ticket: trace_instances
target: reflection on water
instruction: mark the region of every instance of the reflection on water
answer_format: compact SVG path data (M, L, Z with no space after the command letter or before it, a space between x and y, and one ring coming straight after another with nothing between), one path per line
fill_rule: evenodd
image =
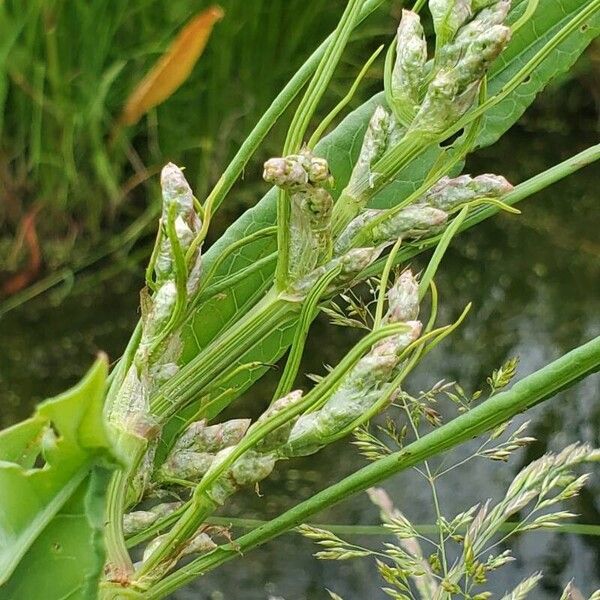
M439 379L458 380L467 391L479 388L489 373L509 356L520 356L519 376L525 375L600 332L600 243L597 235L600 225L594 167L588 168L522 205L523 214L498 216L455 241L437 280L442 299L441 322L452 320L469 300L474 306L465 325L431 356L408 383L412 391L424 390ZM92 280L63 299L55 292L2 318L0 349L0 423L3 427L28 414L33 403L70 385L89 365L96 350L103 349L116 358L137 318L137 289L141 283L140 273L125 273L111 281L97 284ZM379 590L380 580L368 561L341 563L318 562L310 557L313 547L295 535L287 535L210 575L174 596L179 600L229 599L262 600L270 596L296 600L326 598L325 587L331 588L347 600L386 598ZM529 413L530 433L539 440L507 466L477 460L440 482L440 493L447 516L478 502L501 494L519 467L550 449L559 449L577 439L600 446L600 377L593 376ZM531 572L542 569L547 576L534 598L555 598L572 575L585 593L600 586L600 538L539 532L516 540L511 547L518 561L500 571L494 589L500 593ZM365 463L347 443L339 443L318 455L289 463L262 486L263 498L250 494L237 497L228 514L262 518L274 516L292 504ZM560 134L531 137L519 129L494 148L484 151L469 163L470 172L497 171L517 182L584 147L584 136L569 139ZM433 522L428 490L417 475L406 472L385 484L399 507L417 523ZM322 370L322 363L334 363L351 341L350 331L328 328L319 320L310 339L305 368L309 373ZM377 524L377 513L363 494L319 517L322 521L357 524ZM580 522L600 524L600 487L597 476L568 509L580 514ZM456 457L467 456L472 447L459 448ZM360 541L376 545L384 540L372 537ZM422 258L414 264L418 270L424 265ZM255 391L257 405L262 393Z

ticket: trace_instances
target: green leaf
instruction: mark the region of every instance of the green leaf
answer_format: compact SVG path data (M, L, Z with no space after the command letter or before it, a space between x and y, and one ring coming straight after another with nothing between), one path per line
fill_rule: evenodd
M512 94L485 114L483 126L476 144L482 147L492 144L511 127L549 82L569 70L591 41L600 34L600 15L598 11L584 26L577 29L553 52L542 63ZM516 32L508 46L493 65L489 76L488 95L494 95L557 33L566 27L578 13L591 4L591 0L541 0L531 19ZM509 22L515 22L524 11L528 0L513 0L514 7L509 16Z
M514 124L539 91L555 77L569 68L598 32L597 14L583 31L577 30L558 46L530 77L510 95L491 109L484 119L477 143L481 147L492 143ZM257 270L250 270L247 276L221 294L207 301L196 310L184 329L184 363L193 357L262 295L272 280L274 261ZM488 78L489 94L494 94L547 42L593 0L541 0L533 18L517 32ZM380 92L345 118L332 133L323 139L316 149L317 153L328 158L335 181L334 195L339 195L348 180L352 166L357 156L368 121L376 105L384 101L384 95ZM256 205L241 216L209 250L205 256L206 271L228 245L260 229L275 224L275 193L272 189ZM410 164L374 199L373 204L378 207L391 207L403 199L421 183L440 152L439 147L433 147ZM275 252L276 247L273 239L264 239L248 245L232 255L216 272L214 282L253 266L259 260ZM244 361L261 360L272 363L280 357L291 341L290 329L285 333L277 331L263 340L260 347L244 356ZM522 14L527 0L519 0L509 17L513 22ZM258 370L253 373L253 379L260 374Z
M0 599L34 598L44 589L44 599L93 598L104 560L102 533L104 514L104 495L110 470L114 464L110 451L111 441L104 427L103 408L108 361L102 355L80 383L70 390L39 405L31 418L0 433L0 587Z

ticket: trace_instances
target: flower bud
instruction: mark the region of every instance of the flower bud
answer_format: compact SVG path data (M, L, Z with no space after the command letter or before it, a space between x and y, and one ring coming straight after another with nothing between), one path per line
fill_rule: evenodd
M428 206L410 205L377 224L371 229L372 241L376 244L393 241L399 238L406 239L415 239L438 232L447 220L448 215L444 211Z
M436 35L436 47L440 48L452 40L459 29L471 16L471 0L429 0L429 8L433 18L434 27Z
M272 431L266 436L256 445L256 449L261 452L265 452L274 449L286 441L290 431L296 419L292 419L285 424ZM301 390L296 390L277 400L261 415L257 421L257 425L265 422L277 415L279 413L300 401L303 393Z
M463 28L453 43L446 46L437 53L436 64L440 67L429 86L422 104L410 128L410 132L417 132L422 135L439 135L451 126L471 108L476 97L480 82L492 61L496 58L509 41L511 32L507 26L492 23L493 19L500 19L502 12L488 13L486 8L484 18L476 20Z
M371 166L382 156L386 149L391 125L391 116L383 106L377 106L370 120L365 133L359 155L352 172L350 179L349 186L356 185L360 186L365 180L369 182L371 178Z
M177 300L177 289L174 281L166 281L158 290L152 299L152 306L144 324L143 337L142 343L152 340L165 326L169 320Z
M207 533L202 532L195 535L185 546L182 551L180 556L184 556L194 554L203 554L216 548L218 546Z
M193 193L184 175L182 170L172 163L168 163L161 171L161 183L163 202L163 214L167 214L170 208L174 203L176 206L176 213L179 215L187 214L193 211Z
M462 175L455 178L443 177L428 191L418 204L425 205L449 212L466 203L481 198L498 198L511 191L513 187L504 177L492 174L483 174L473 178L469 175Z
M408 126L415 114L420 100L420 89L424 79L427 56L427 47L424 34L419 15L411 11L403 10L401 19L397 34L396 57L391 78L391 94L394 104L395 114L401 118L402 123Z
M308 182L308 174L303 165L303 161L299 161L296 155L283 158L271 158L264 163L263 178L266 182L282 188L289 189L306 185Z
M279 455L287 458L311 454L315 452L337 434L342 431L370 410L381 396L384 384L388 382L398 365L401 352L420 335L422 326L419 321L409 321L407 331L387 338L375 345L348 373L325 404L322 409L301 416L291 430L287 444L279 448Z
M418 284L411 270L409 269L401 274L387 292L388 304L388 310L383 320L384 324L413 321L418 317L419 311L419 289Z
M310 182L314 184L321 184L330 181L331 175L329 168L328 161L323 158L314 156L311 154L306 154L309 158L309 164L308 177Z
M125 535L133 535L149 527L154 523L172 513L183 505L183 502L172 502L168 503L162 503L155 506L148 510L142 511L135 511L124 515L123 522L123 527Z
M182 170L172 163L168 163L162 170L161 175L162 197L162 215L161 220L164 233L168 219L175 217L175 234L179 244L184 252L189 248L192 241L200 230L202 225L200 218L195 211L193 193L183 174ZM174 261L172 243L165 233L161 242L154 269L156 274L157 284L167 280L173 279Z
M206 452L198 452L187 450L179 450L181 451L171 452L169 456L158 471L158 478L163 481L173 480L173 479L189 481L199 481L209 469L215 458L214 454Z
M225 422L209 426L208 427L205 420L198 421L191 424L188 427L176 443L173 449L174 451L185 450L191 450L199 452L207 452L214 453L230 446L236 445L242 438L245 434L250 424L250 419L234 419Z
M346 226L339 236L334 245L334 255L338 256L347 252L351 247L356 236L371 222L380 215L382 214L382 211L377 209L365 209Z

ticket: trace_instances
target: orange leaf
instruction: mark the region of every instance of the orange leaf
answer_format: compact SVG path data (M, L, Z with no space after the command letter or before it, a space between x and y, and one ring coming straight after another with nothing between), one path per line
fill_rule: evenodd
M183 28L169 47L144 78L130 95L121 114L119 121L122 125L133 125L149 110L161 103L174 93L189 76L195 64L205 48L214 24L222 18L224 14L223 10L218 6L212 6L197 15Z

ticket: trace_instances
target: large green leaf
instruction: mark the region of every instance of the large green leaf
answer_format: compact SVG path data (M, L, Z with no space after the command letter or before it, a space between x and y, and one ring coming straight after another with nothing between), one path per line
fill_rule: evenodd
M31 418L0 433L0 599L18 600L39 597L42 592L45 599L91 599L96 597L96 589L104 560L102 533L104 514L104 497L109 471L115 463L111 453L111 442L104 427L103 408L107 371L107 357L100 357L81 382L70 390L41 404Z
M600 34L600 14L597 12L588 22L571 33L534 71L511 95L487 112L484 118L484 125L477 142L482 147L492 144L511 127L533 101L538 93L544 89L553 79L569 70L591 41ZM555 35L566 27L583 9L591 4L591 0L541 0L532 18L515 33L511 42L494 64L491 70L488 88L490 95L497 94L506 83ZM510 21L515 21L523 13L528 0L513 0L514 8L510 16Z
M491 109L484 119L478 142L479 147L491 144L514 124L539 91L555 77L568 69L598 33L598 13L584 28L578 29L555 48L544 62L511 94ZM516 33L499 61L490 74L488 85L490 94L497 93L539 49L559 32L582 10L595 0L541 0L533 18ZM260 297L271 281L274 263L269 263L258 271L253 272L221 294L204 303L193 315L184 331L184 362L191 359L225 327L245 312L245 307L253 303ZM321 141L316 150L328 158L336 184L335 191L338 195L347 182L361 144L366 126L375 105L383 101L382 94L378 94L347 116L333 132ZM272 225L276 220L275 194L272 189L257 204L238 219L206 254L205 263L208 268L228 245L262 228ZM374 200L375 205L382 207L392 206L412 192L423 179L440 149L434 147L405 168ZM216 282L251 265L276 250L273 238L252 243L237 252L220 267L214 277ZM289 328L286 335L278 330L263 340L253 353L247 355L244 360L276 361L290 343L291 335ZM527 2L522 0L516 2L510 18L514 22L522 13Z

